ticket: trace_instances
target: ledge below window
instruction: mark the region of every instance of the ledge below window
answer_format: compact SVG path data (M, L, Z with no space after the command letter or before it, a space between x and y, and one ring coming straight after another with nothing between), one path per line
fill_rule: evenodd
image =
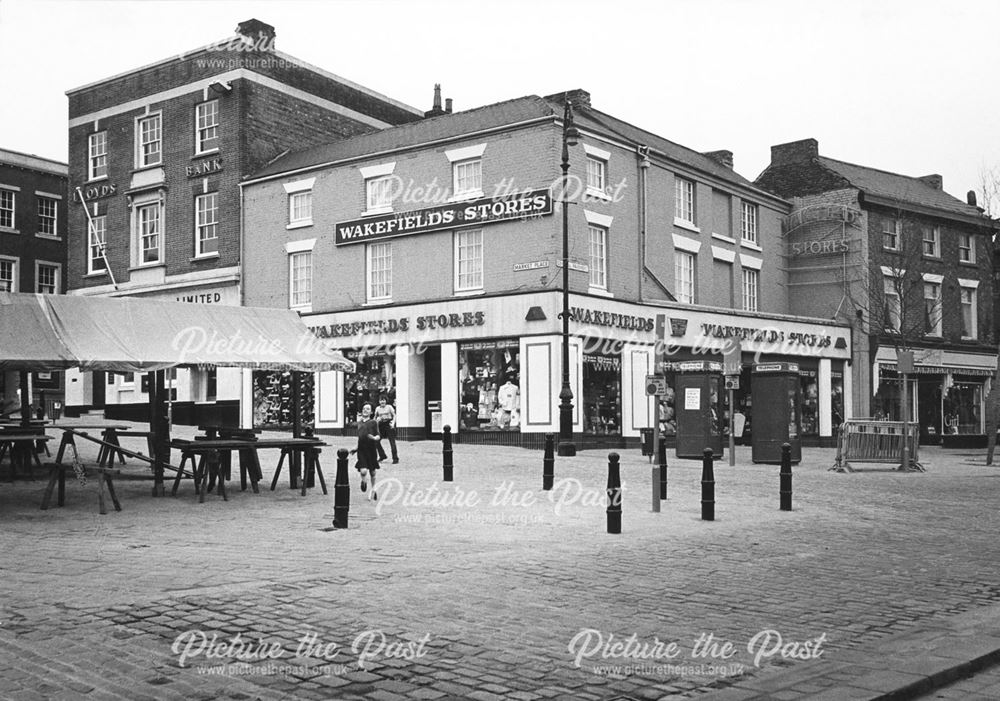
M692 222L675 217L674 220L674 225L678 227L692 231L700 234L701 232L700 228L698 227Z
M460 297L477 296L486 294L484 289L477 289L473 290L469 290L455 291L452 296Z
M448 199L448 202L459 202L477 199L484 197L484 192L481 190L469 191L453 195Z
M314 225L312 219L290 223L286 227L287 230L301 228Z
M212 253L197 255L189 258L189 262L195 262L211 260L216 260L220 258L220 255L217 251Z
M6 227L0 227L0 233L3 233L19 235L21 233L18 229Z
M614 298L614 295L608 290L603 288L593 287L588 287L588 293L599 296L610 298Z

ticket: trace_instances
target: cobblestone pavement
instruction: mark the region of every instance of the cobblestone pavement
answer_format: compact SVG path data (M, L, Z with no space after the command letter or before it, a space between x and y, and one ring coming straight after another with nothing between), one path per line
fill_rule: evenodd
M864 466L854 475L826 471L835 456L831 450L805 449L794 478L794 511L778 511L778 467L749 464L749 449L738 448L738 467L716 464L716 521L700 520L701 463L670 459L670 493L661 513L650 512L650 463L635 450L622 452L623 528L619 536L605 532L606 452L556 459L556 490L541 492L541 453L521 449L455 445L455 483L443 483L439 443L401 443L401 463L381 471L378 503L366 499L353 473L350 529L331 532L334 448L325 449L323 463L331 497L314 488L303 498L283 480L276 491L244 492L232 481L228 503L212 494L200 505L188 480L177 497L152 498L148 481L117 481L123 511L98 515L95 480L67 482L66 507L38 510L45 480L0 482L0 645L9 664L0 669L0 699L403 699L668 698L734 691L734 686L844 654L861 654L893 636L999 603L996 493L1000 468L984 466L982 453L925 450L926 474L898 474L883 466ZM786 698L808 698L850 682L831 665L827 674L804 680ZM267 486L277 452L261 451Z

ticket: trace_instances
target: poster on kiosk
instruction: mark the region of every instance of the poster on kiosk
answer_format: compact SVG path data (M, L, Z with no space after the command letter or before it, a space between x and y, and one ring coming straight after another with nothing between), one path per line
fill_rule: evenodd
M675 410L677 418L676 454L678 458L690 458L699 459L703 457L705 448L711 448L715 459L723 456L723 439L722 420L723 414L722 395L723 376L721 364L714 361L677 362L674 366L676 374L676 388Z

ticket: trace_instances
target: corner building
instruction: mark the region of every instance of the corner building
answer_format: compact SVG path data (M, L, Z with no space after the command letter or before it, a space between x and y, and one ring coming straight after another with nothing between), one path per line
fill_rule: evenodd
M655 343L659 333L669 348L671 362L723 359L718 353L731 339L743 338L745 373L753 358L797 360L819 388L828 387L849 357L850 329L832 322L787 317L786 275L778 260L781 221L791 209L786 201L761 190L733 171L731 152L697 153L592 108L589 93L579 91L548 97L529 96L462 112L439 112L422 121L282 156L244 183L246 245L244 260L246 304L296 308L321 339L331 339L359 364L355 375L321 374L316 381L315 425L321 430L350 430L362 405L384 396L396 405L399 434L414 439L435 435L450 424L458 441L533 445L558 428L558 396L561 385L562 207L568 207L570 342L570 368L575 430L582 444L622 445L652 424L653 400L645 395L645 377L655 370ZM569 178L564 188L561 172L565 100L570 100L581 143L569 147ZM818 402L814 439L830 436L832 407ZM736 399L742 412L752 411L747 381ZM245 423L254 422L253 407L243 407Z
M794 208L784 223L784 244L778 253L787 264L792 313L836 318L853 326L854 415L897 420L903 419L902 378L897 365L897 351L910 349L914 357L913 371L908 374L908 419L919 424L921 442L957 448L985 444L985 401L997 366L992 241L999 225L976 206L974 192L964 201L945 193L941 175L907 176L820 155L817 140L809 139L773 146L770 164L755 182L763 188L791 199Z
M203 47L69 91L70 244L67 277L71 295L131 295L196 304L241 305L243 298L240 181L282 153L419 119L421 112L276 50L275 28L258 20L241 22L235 35ZM192 371L181 369L171 379L176 389L175 420L185 423L236 421L244 386L241 372L231 369ZM134 376L93 373L73 377L72 410L104 409L109 416L128 419L133 411L145 412L146 392Z

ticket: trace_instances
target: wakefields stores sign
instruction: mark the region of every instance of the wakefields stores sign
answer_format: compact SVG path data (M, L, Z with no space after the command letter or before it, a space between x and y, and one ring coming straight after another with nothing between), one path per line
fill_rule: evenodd
M452 203L438 207L394 213L338 223L335 229L335 245L341 245L366 242L386 238L424 233L465 226L538 217L552 214L553 202L549 189L541 189L507 196Z

